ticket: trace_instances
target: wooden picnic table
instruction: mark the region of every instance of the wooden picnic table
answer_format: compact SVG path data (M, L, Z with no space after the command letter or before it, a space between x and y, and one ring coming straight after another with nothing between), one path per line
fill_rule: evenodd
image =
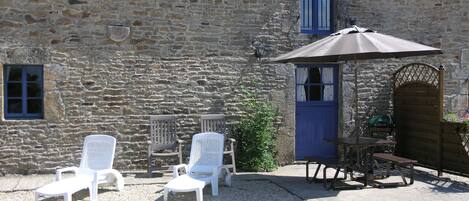
M369 137L359 137L358 139L355 137L343 137L345 138L329 139L324 139L331 143L335 143L339 146L343 147L344 152L343 153L343 159L347 160L347 159L351 161L353 157L352 153L355 149L356 157L356 161L352 164L351 168L356 171L364 173L364 178L363 180L364 186L367 186L369 182L369 173L372 173L371 162L371 158L375 147L380 147L384 146L395 145L396 143L395 141ZM362 150L365 156L366 157L361 157L362 155Z

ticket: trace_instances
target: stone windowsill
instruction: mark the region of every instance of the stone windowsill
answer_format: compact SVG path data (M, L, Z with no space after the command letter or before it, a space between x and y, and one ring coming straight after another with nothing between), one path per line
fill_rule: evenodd
M0 123L13 124L22 124L39 123L47 123L47 120L45 119L7 119L1 118L0 121Z

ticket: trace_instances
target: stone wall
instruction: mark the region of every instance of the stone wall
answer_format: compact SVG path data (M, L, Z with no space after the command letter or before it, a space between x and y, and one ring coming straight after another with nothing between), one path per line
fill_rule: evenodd
M345 123L345 135L349 135L354 126L353 98L354 82L354 67L359 66L359 115L363 124L371 114L392 113L392 98L391 81L392 73L405 64L415 62L423 62L437 67L442 65L446 68L445 81L445 112L464 112L468 106L467 78L469 74L469 34L469 1L456 0L452 1L428 0L339 0L339 13L338 22L340 28L350 25L350 19L355 19L358 25L391 35L442 49L445 54L436 56L414 57L398 59L368 60L356 62L349 62L343 65L343 86L344 102L342 115Z
M32 0L28 1L0 1L0 64L44 64L45 80L45 120L0 120L0 174L11 173L31 173L52 172L56 167L78 165L82 143L85 136L94 133L110 134L118 138L115 167L120 170L146 168L146 154L149 129L149 115L164 114L177 114L181 137L187 139L199 130L199 115L209 113L225 113L229 124L236 122L243 111L241 105L242 96L241 85L254 90L259 96L275 103L282 112L279 141L279 161L284 164L293 162L294 130L294 65L271 64L267 58L292 49L311 39L298 33L298 2L283 0L246 0L238 1L216 0L187 0L165 1L143 0L103 0L99 1L83 0ZM112 31L113 27L130 29L130 36Z

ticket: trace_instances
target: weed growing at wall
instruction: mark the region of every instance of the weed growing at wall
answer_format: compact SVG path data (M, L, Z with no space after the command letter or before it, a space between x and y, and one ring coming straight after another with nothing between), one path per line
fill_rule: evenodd
M275 120L279 115L278 109L269 102L260 99L248 91L244 91L247 98L243 101L245 112L239 123L232 125L230 129L232 134L237 139L237 167L244 171L272 171L277 168L276 153L275 151L276 139L278 133L274 125Z

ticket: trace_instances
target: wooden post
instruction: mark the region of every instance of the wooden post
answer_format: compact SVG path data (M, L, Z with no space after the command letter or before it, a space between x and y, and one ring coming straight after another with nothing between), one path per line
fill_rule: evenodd
M398 130L396 121L398 121L398 119L396 117L396 101L395 103L396 97L396 72L394 72L392 76L392 90L391 88L392 94L392 116L394 117L393 124L392 132L393 132L394 139L393 139L396 143L394 146L394 148L393 153L399 155L401 154L399 148L399 141Z
M437 158L438 172L438 176L442 176L442 168L443 170L442 163L442 151L443 153L442 146L442 137L443 133L442 128L443 130L441 123L443 119L444 95L445 95L444 86L444 77L445 71L444 67L440 64L439 71L439 117L440 127L438 130L437 149Z

